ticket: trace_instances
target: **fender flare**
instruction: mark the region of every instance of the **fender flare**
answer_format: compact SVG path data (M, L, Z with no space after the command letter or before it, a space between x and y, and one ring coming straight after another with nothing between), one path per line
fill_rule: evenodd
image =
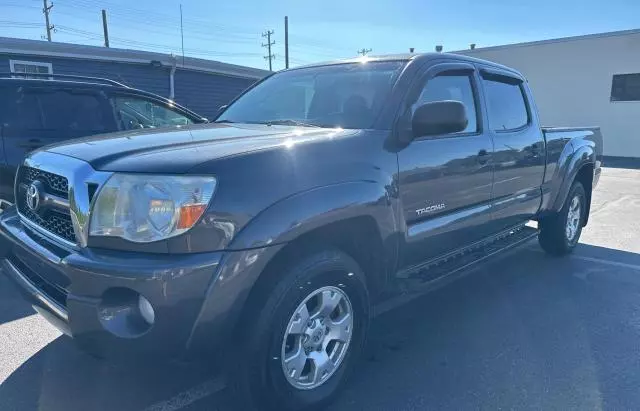
M334 184L311 189L280 200L258 214L235 236L228 248L232 250L255 248L290 242L301 235L328 224L355 217L369 216L373 218L383 239L398 231L396 200L393 200L389 192L390 188L374 181L355 181Z
M594 148L590 145L584 144L575 149L568 159L567 158L566 166L558 169L558 173L562 173L564 176L553 197L555 199L551 208L551 211L557 212L563 207L569 193L569 191L579 171L583 166L591 164L595 165L596 160L595 159L596 156ZM569 144L573 144L571 141Z

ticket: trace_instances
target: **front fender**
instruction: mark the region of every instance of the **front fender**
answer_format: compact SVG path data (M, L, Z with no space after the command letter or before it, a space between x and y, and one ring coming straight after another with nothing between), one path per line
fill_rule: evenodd
M227 249L220 269L206 291L203 305L191 333L187 346L188 351L200 352L211 348L209 341L219 340L220 345L225 343L223 336L231 336L252 288L271 260L284 248L285 244L314 229L354 217L371 216L376 223L383 242L394 248L394 233L398 233L399 227L396 223L397 200L389 191L391 185L385 186L374 182L360 181L343 183L321 187L302 192L279 201L255 216L236 236Z
M261 247L290 242L300 235L325 225L354 217L372 216L384 240L398 230L396 207L389 192L391 186L385 186L373 181L358 181L341 183L312 189L289 197L274 204L254 217L236 236L228 248L236 250Z

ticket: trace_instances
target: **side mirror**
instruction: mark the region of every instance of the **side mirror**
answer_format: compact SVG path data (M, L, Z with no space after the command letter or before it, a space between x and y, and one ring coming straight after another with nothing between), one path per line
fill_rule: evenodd
M467 127L468 121L465 106L460 101L447 100L426 103L415 110L412 120L412 130L414 138L427 136L447 134L461 132Z

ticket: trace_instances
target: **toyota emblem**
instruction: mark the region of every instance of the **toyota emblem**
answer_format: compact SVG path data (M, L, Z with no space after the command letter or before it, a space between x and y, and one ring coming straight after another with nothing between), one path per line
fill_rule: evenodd
M31 211L36 212L40 205L40 196L41 196L39 187L41 183L38 181L34 181L28 188L26 196L26 202L28 207Z

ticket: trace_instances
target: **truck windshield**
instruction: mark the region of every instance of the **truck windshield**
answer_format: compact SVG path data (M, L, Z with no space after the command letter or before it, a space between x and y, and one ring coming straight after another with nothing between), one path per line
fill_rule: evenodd
M297 69L275 74L244 94L221 114L215 122L240 123L253 123L277 125L292 125L326 127L339 127L347 129L360 129L373 128L375 120L405 62L401 61L386 61L382 62L353 63Z

